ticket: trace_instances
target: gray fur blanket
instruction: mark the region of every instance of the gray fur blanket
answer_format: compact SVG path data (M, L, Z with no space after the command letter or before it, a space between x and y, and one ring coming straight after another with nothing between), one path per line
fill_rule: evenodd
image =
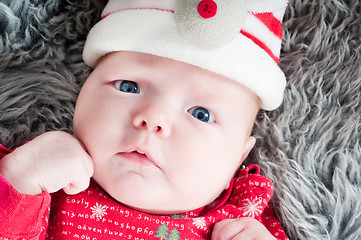
M288 81L284 103L278 110L271 112L261 112L256 122L254 133L258 140L255 148L247 162L256 162L261 166L262 172L274 182L275 192L272 202L277 215L290 239L308 239L361 240L361 58L361 0L290 0L284 23L284 36L280 66L285 71ZM99 18L104 2L100 0L0 0L0 143L10 148L16 147L46 131L57 130L72 131L72 119L77 92L91 70L82 62L81 53L85 38L90 28Z

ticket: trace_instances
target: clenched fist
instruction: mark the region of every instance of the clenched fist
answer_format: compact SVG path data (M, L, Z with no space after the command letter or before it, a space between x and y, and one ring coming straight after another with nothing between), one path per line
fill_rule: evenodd
M272 236L270 232L258 221L252 218L244 217L245 218L231 219L226 219L215 224L214 229L212 233L212 240L276 240L276 238Z
M0 173L18 192L26 194L35 195L45 192L52 193L62 189L69 194L75 194L84 190L89 186L89 182L94 170L93 163L90 157L77 139L70 134L58 131L53 131L41 135L17 149L0 160Z

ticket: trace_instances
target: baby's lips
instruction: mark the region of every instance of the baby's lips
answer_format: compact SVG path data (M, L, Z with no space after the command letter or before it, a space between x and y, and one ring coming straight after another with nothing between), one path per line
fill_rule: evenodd
M141 162L151 165L159 169L161 169L150 153L142 148L138 147L132 147L125 151L117 154L129 155L127 156L133 158L140 160L141 160Z

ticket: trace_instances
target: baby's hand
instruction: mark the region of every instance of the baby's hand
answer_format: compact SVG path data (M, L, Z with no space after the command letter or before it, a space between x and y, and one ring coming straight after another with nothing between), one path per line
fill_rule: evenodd
M276 240L268 230L258 221L252 218L240 218L238 219L226 219L216 223L212 233L212 240Z
M91 159L78 140L73 136L67 133L55 131L43 134L22 146L18 148L13 152L4 157L0 162L0 173L18 192L32 195L36 195L45 192L52 193L62 189L69 194L76 194L88 187L90 179L93 174L93 164Z

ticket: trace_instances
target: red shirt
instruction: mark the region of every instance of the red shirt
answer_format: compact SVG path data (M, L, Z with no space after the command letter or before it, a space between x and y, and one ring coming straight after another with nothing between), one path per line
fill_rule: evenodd
M51 207L50 216L48 220L50 201L50 194L44 193L37 196L32 196L18 193L5 179L0 176L0 239L103 239L186 239L210 239L214 224L224 219L231 218L252 217L259 221L278 239L283 240L287 238L280 224L274 216L273 211L268 203L273 193L273 187L270 180L259 174L259 169L257 165L252 165L240 171L230 184L230 188L211 204L196 210L177 215L164 216L148 214L131 209L121 204L113 199L93 181L88 189L76 195L66 195L63 190L51 195ZM0 147L0 158L10 152L6 148Z

